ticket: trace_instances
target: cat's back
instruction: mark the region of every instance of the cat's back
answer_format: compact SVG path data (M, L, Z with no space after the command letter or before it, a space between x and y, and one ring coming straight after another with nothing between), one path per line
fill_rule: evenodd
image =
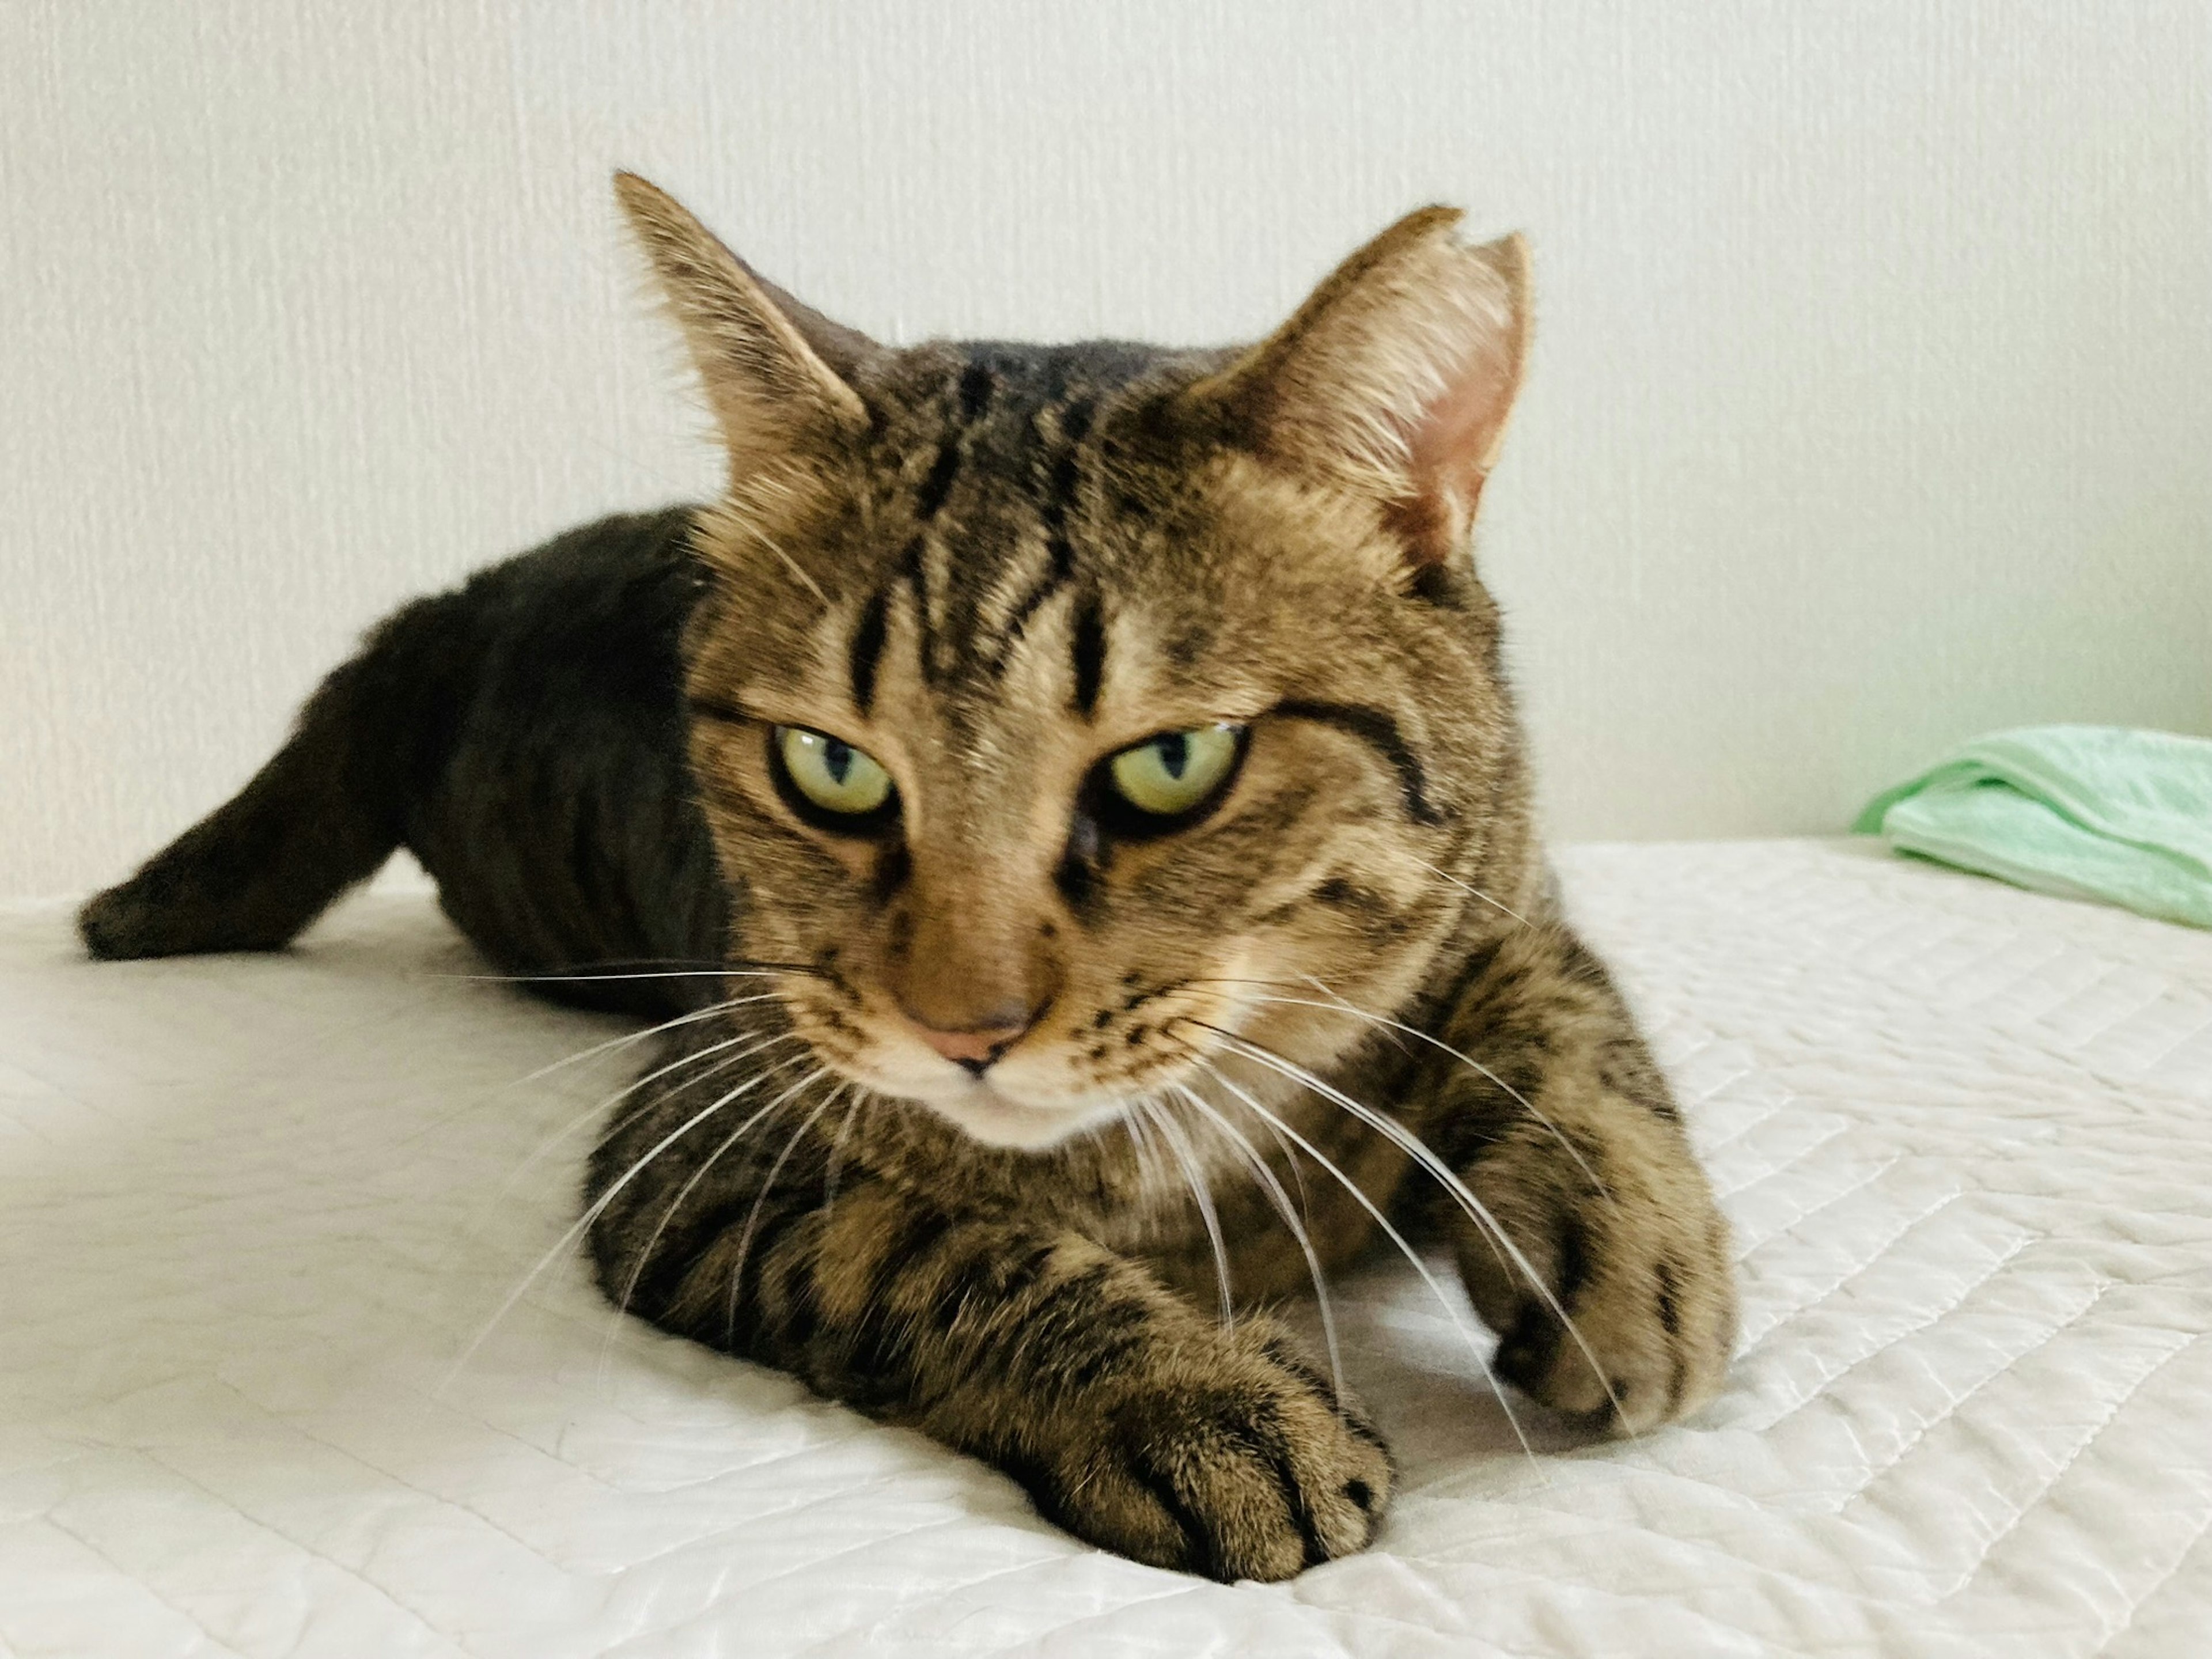
M410 725L423 743L402 839L437 881L448 915L498 965L520 974L583 974L715 959L721 945L722 901L685 763L680 640L700 588L690 544L690 507L595 521L479 573L455 591L418 602L393 617L370 645L419 701ZM682 980L575 980L556 988L567 1000L645 1012L688 1004Z
M694 507L678 506L647 514L616 515L576 527L526 552L485 568L440 599L465 619L477 669L496 676L486 690L528 690L532 699L587 692L598 702L611 693L680 707L680 684L674 659L682 629L700 590L698 569L689 544Z

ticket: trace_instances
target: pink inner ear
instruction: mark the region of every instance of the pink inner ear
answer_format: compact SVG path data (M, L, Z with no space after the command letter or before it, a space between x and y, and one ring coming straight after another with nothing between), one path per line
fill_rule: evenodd
M1474 248L1455 240L1458 210L1433 206L1407 216L1340 265L1284 326L1221 374L1197 383L1191 394L1248 432L1254 447L1283 463L1364 493L1380 506L1413 563L1438 564L1450 557L1464 538L1518 388L1528 330L1526 250L1518 235Z
M1510 342L1487 337L1479 342L1406 434L1411 471L1420 502L1401 515L1408 529L1417 532L1416 556L1431 559L1445 557L1464 534L1474 516L1481 488L1494 456L1512 400L1514 369ZM1441 536L1445 544L1439 549L1420 544Z

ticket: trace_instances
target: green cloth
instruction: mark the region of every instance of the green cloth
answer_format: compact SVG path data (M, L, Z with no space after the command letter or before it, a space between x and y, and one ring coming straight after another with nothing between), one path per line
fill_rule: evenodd
M1876 796L1859 815L1854 831L1885 835L1894 848L2048 893L2104 901L2165 920L2212 928L2212 740L2151 731L2078 725L2017 729L1978 738L1917 776Z

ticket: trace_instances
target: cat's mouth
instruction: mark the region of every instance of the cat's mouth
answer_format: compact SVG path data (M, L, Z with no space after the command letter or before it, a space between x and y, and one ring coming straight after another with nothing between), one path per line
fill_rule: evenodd
M863 1089L924 1108L982 1145L1009 1150L1042 1151L1086 1133L1141 1108L1144 1100L1189 1079L1189 1043L1170 1040L1165 1028L1175 1022L1153 991L1134 1000L1152 1022L1149 1042L1116 1043L1128 1052L1104 1067L1095 1042L1090 1051L1064 1031L1032 1030L994 1059L957 1060L919 1039L909 1027L860 1005L838 1008L832 1018L805 999L787 1005L802 1036L829 1066Z
M1127 1110L1127 1099L1115 1093L1075 1099L1027 1099L988 1073L982 1077L948 1079L940 1086L907 1091L908 1096L983 1145L1011 1150L1041 1151L1100 1125Z
M973 1138L987 1145L1013 1150L1036 1151L1050 1146L1121 1112L1125 1103L1117 1098L1072 1105L1028 1103L1000 1089L985 1078L965 1081L923 1103Z

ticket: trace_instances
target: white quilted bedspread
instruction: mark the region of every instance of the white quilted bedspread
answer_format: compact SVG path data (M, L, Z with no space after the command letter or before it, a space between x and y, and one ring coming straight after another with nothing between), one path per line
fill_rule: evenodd
M1347 1372L1393 1436L1404 1489L1376 1550L1276 1587L1210 1585L1093 1553L1036 1520L1012 1484L912 1434L877 1428L783 1379L609 1317L563 1241L593 1105L623 1079L620 1054L503 1086L623 1027L539 1006L487 981L421 892L386 886L351 902L293 955L97 967L76 957L58 904L0 911L0 1647L20 1656L922 1655L2205 1654L2212 1642L2212 938L1829 842L1583 848L1563 858L1572 905L1644 1009L1737 1226L1747 1316L1730 1389L1697 1420L1631 1443L1580 1445L1539 1421L1526 1459L1450 1323L1403 1269L1348 1285Z

